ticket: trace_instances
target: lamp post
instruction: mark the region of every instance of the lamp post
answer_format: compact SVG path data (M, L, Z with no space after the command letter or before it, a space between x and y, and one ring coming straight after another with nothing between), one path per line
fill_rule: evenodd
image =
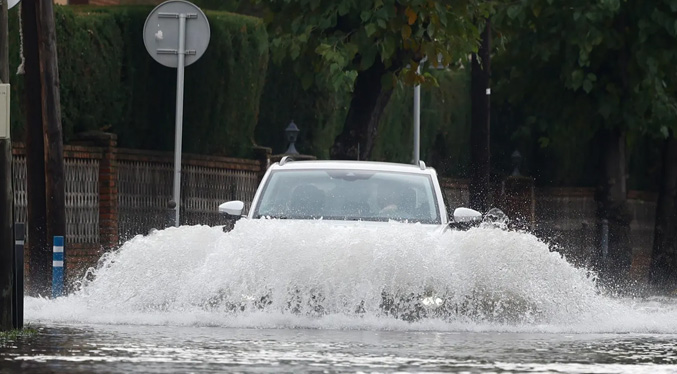
M413 163L418 166L420 159L420 105L421 89L420 84L416 84L414 88L414 95L413 118L414 123L413 138ZM425 61L425 57L420 63L417 68L417 74L420 75L421 73L421 66Z
M413 119L413 164L418 165L420 158L420 135L421 101L421 88L419 84L414 86ZM447 68L442 63L442 56L438 54L438 63L433 65L434 68L438 70L443 70ZM424 56L417 68L417 74L421 76L421 67L427 60L427 56Z
M297 140L298 135L300 131L296 124L292 121L285 130L286 138L289 143L289 147L285 152L285 154L299 154L295 147L295 143Z

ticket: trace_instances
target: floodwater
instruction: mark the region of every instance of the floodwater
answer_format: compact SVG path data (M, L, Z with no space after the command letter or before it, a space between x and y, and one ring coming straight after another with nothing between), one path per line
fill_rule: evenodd
M26 298L26 322L40 331L36 336L0 342L0 373L86 373L331 372L672 373L677 371L677 301L669 298L616 298L598 287L592 272L572 265L532 235L487 227L465 231L430 232L422 226L395 223L365 228L337 226L322 222L241 221L231 233L205 226L172 228L134 238L103 260L84 280L76 293L56 300Z

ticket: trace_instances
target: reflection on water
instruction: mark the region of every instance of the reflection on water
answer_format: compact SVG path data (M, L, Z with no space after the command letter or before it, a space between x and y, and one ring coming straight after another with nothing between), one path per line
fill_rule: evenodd
M246 372L331 372L352 371L375 372L527 372L532 373L555 372L580 373L668 373L677 371L677 349L674 343L676 335L608 334L552 334L398 331L323 330L315 329L235 329L210 327L113 326L83 326L79 327L44 327L38 336L4 344L0 349L0 373L30 372L77 373L116 373L135 372L158 373L200 373L229 371Z
M361 228L316 222L240 221L230 233L204 226L172 228L128 241L120 250L106 257L75 294L55 300L26 298L26 321L41 330L38 336L0 342L0 373L32 372L74 373L296 372L511 372L636 373L677 372L675 341L677 337L677 303L671 299L610 298L596 285L593 273L573 266L532 235L482 227L464 232L434 232L422 226L396 223ZM423 299L440 300L433 309L419 302Z

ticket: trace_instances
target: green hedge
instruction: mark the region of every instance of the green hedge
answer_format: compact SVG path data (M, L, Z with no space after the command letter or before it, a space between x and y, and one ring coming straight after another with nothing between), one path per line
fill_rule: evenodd
M279 65L271 63L268 70L265 87L261 100L260 109L260 118L256 130L256 140L259 144L273 148L273 153L282 153L288 148L284 131L288 124L293 120L301 130L296 145L297 150L302 153L314 155L321 159L329 159L329 150L335 138L342 129L347 112L349 100L348 92L334 92L315 85L304 91L300 80L294 72L292 63L286 63Z
M348 92L336 92L316 86L304 91L291 64L268 65L268 43L265 29L260 19L223 12L207 11L212 33L209 48L201 60L186 68L184 123L184 151L197 153L249 156L252 143L272 147L276 154L287 148L283 130L293 119L302 130L296 147L302 152L327 159L334 139L342 128L350 98ZM100 129L118 134L120 147L173 150L174 128L176 71L156 63L146 52L141 35L144 22L152 6L89 7L57 6L55 10L61 89L62 119L66 141L77 132ZM440 87L422 89L422 157L446 174L464 175L468 157L468 76L463 72L435 71ZM412 87L399 87L386 110L372 158L379 160L410 162L412 146ZM12 126L14 139L22 139L24 115L21 111L22 77L13 76ZM10 13L10 45L12 70L19 64L18 11L14 8Z
M101 129L118 134L120 147L166 150L173 150L176 86L176 70L159 65L147 53L143 44L142 31L145 20L152 7L143 6L93 7L55 7L61 91L62 118L65 140L80 131ZM258 117L258 107L268 61L268 47L267 34L262 21L256 18L222 12L207 11L211 29L210 45L202 58L185 70L184 121L183 150L188 152L242 156L249 156ZM22 137L24 116L21 111L22 78L13 75L12 121L15 140ZM13 37L10 43L12 68L16 69L19 62L19 37ZM19 36L17 10L11 10L10 34Z

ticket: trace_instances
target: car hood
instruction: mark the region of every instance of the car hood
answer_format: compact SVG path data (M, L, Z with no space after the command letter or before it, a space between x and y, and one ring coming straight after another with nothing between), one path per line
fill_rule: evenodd
M278 219L282 222L305 222L323 225L350 227L355 227L378 230L378 229L395 225L404 230L408 228L413 229L421 229L427 232L443 234L449 227L448 225L440 224L431 224L413 223L401 222L393 220L389 221L372 221L350 220L309 219ZM255 219L274 220L278 220L273 218L257 218Z

